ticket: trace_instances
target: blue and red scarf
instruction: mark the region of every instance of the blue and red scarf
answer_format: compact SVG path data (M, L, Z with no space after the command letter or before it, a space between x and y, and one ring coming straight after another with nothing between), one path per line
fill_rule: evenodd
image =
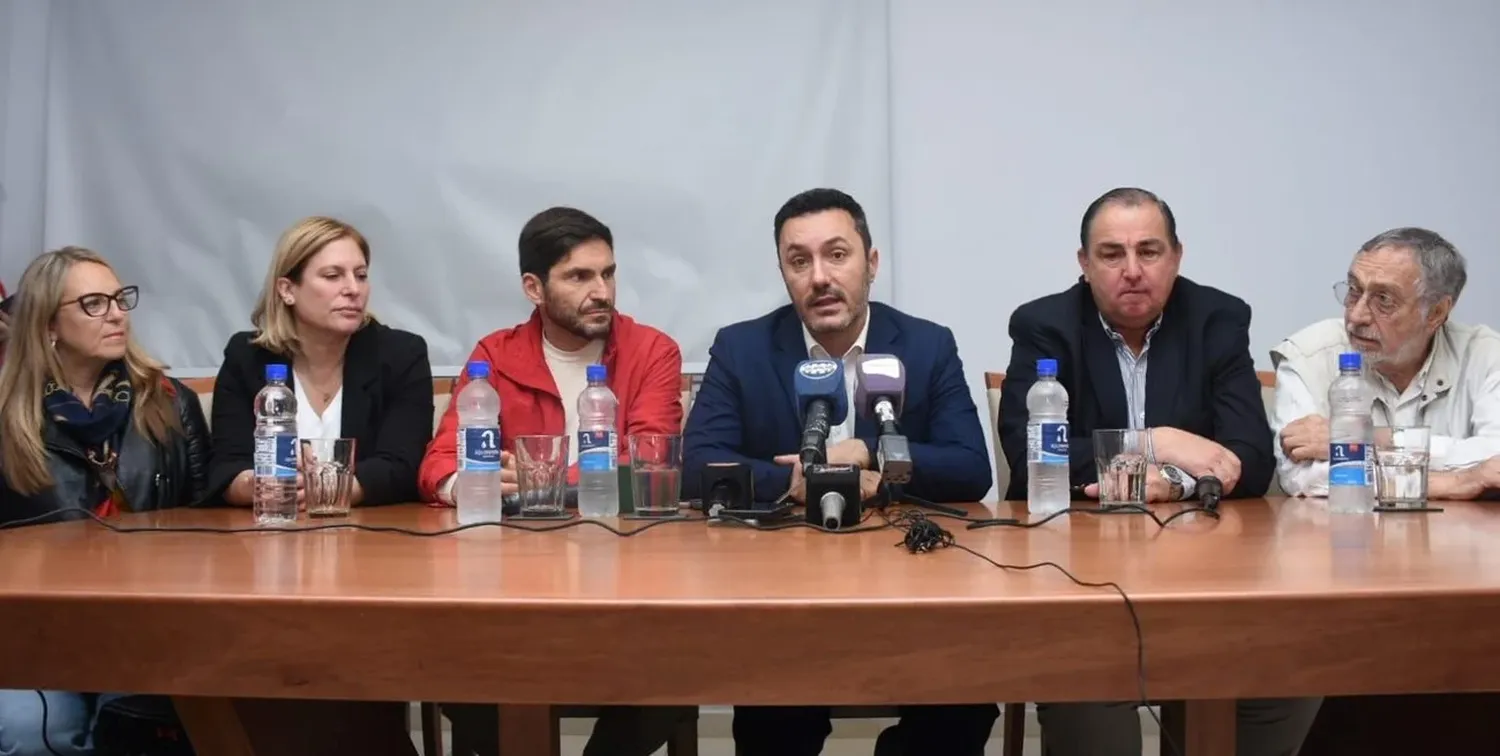
M61 431L83 447L91 469L106 492L104 500L95 505L95 513L105 517L123 511L130 511L130 507L118 482L118 448L132 414L133 389L123 362L113 362L104 369L93 391L92 407L87 406L71 391L54 380L48 380L44 387L43 400L44 412Z

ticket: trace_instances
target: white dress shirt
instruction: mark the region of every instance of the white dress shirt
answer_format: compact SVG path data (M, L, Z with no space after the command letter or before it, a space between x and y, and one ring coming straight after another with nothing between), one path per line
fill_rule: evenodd
M340 439L342 407L342 385L321 414L315 411L300 381L293 381L295 398L297 403L297 427L299 439Z
M1453 469L1474 465L1500 453L1500 334L1488 327L1464 325L1449 321L1436 332L1426 363L1404 391L1398 392L1387 379L1367 367L1363 374L1372 400L1372 415L1375 426L1425 425L1431 429L1431 470ZM1280 485L1288 495L1327 496L1328 463L1324 461L1296 463L1285 458L1281 443L1281 432L1289 423L1309 415L1329 416L1328 389L1338 374L1338 354L1352 351L1342 319L1331 319L1314 324L1288 338L1270 352L1276 372L1275 402L1270 420L1276 434L1275 447Z
M835 358L816 342L812 333L803 325L804 339L811 359L841 359L844 364L844 373L849 410L842 424L831 427L827 444L831 446L840 442L854 437L855 420L857 413L854 406L854 392L857 381L856 370L858 359L864 353L867 341L870 311L867 306L864 323L855 343L841 358Z
M1110 326L1101 312L1099 317L1101 325L1114 344L1127 400L1129 430L1145 430L1146 387L1151 339L1161 326L1163 316L1159 316L1146 333L1140 355L1135 354L1122 335ZM1181 499L1191 498L1196 488L1196 477L1173 465L1161 465L1177 471L1182 486Z

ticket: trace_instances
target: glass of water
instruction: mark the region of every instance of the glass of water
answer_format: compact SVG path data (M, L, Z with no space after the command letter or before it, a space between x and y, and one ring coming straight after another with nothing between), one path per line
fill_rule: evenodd
M1430 428L1423 426L1376 427L1374 447L1375 496L1378 506L1399 509L1423 508L1427 505L1430 452Z
M679 512L681 478L683 462L682 436L674 434L634 434L628 438L632 478L632 497L635 515L645 517L676 516Z
M1145 506L1146 476L1151 453L1149 431L1142 429L1105 429L1094 431L1093 438L1099 485L1099 499L1101 508L1125 506Z
M520 506L519 513L522 517L557 517L565 514L565 498L569 457L569 438L565 435L524 435L514 438L514 450Z
M347 516L350 512L355 467L356 439L350 438L301 439L300 463L304 478L304 498L308 515L315 518Z

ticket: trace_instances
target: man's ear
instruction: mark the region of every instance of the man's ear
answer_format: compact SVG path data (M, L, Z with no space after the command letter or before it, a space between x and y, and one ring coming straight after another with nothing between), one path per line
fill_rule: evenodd
M528 299L536 306L541 306L545 300L544 282L537 276L531 273L525 273L522 277L522 284L523 292Z
M1081 273L1087 283L1087 277L1088 269L1087 265L1088 259L1088 251L1080 246L1076 254Z
M1430 308L1427 318L1427 325L1430 330L1435 330L1440 327L1445 323L1452 311L1454 304L1452 297L1445 296L1437 303Z

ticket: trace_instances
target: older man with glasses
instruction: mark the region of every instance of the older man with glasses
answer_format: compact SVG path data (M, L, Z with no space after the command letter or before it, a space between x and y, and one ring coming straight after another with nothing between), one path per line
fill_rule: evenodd
M1335 285L1335 296L1344 309L1343 319L1329 319L1304 328L1274 348L1270 354L1276 370L1275 404L1270 421L1277 434L1278 478L1287 495L1326 496L1328 492L1329 421L1328 389L1338 374L1338 354L1351 351L1361 352L1376 426L1428 426L1432 435L1429 495L1436 499L1476 498L1487 490L1500 489L1500 333L1486 326L1457 324L1448 318L1466 282L1465 258L1441 235L1422 228L1397 228L1380 234L1365 243L1355 255L1345 280Z

